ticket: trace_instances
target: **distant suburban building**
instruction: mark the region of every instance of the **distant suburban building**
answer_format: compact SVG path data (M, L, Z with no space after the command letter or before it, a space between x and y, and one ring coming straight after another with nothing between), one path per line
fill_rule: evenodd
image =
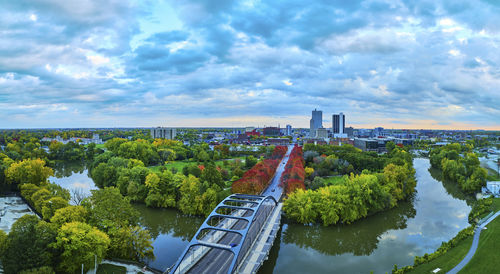
M246 127L245 129L245 133L250 132L251 132L255 131L255 127Z
M310 121L310 137L312 137L316 136L316 130L323 127L322 124L322 111L320 110L316 110L316 109L312 111L312 117Z
M171 139L175 139L176 135L176 129L174 128L156 127L158 128L152 128L151 131L151 136L153 139L160 138Z
M291 136L292 134L292 126L290 125L286 125L286 129L285 134L287 136Z
M66 144L70 142L78 143L84 145L90 144L91 143L98 144L102 144L104 143L102 139L100 139L99 134L93 134L92 138L72 137L66 140L65 140L61 137L59 135L54 138L45 137L41 139L41 142L50 142L54 141L59 142Z
M268 145L288 145L290 142L291 141L287 138L270 138L266 140L266 141Z
M263 135L266 136L280 136L280 131L279 127L265 127L263 130Z
M341 112L341 113L332 115L332 124L333 136L336 138L346 138L347 136L347 134L345 132L345 115Z

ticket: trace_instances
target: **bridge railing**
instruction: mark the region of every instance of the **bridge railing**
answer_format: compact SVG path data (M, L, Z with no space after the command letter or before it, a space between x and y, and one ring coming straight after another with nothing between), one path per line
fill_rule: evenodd
M238 257L236 263L236 267L240 264L245 255L248 251L257 237L262 228L264 223L276 205L273 198L267 197L263 202L254 218L246 235L239 253L238 252Z
M264 196L237 194L233 194L224 199L212 212L207 218L195 235L186 249L173 268L173 273L186 273L206 256L210 252L215 249L228 254L227 256L216 256L219 258L224 258L225 262L220 268L227 269L227 273L232 273L236 268L250 248L257 237L267 218L278 203L273 196ZM230 237L232 243L218 243L229 233L241 235L241 237ZM246 221L247 225L241 226Z

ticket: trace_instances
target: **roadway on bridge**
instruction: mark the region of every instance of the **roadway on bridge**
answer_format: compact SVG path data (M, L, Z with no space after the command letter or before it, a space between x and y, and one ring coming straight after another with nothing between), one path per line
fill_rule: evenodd
M215 248L212 248L204 257L189 270L190 273L227 273L229 264L230 264L232 258L228 251ZM264 196L273 196L278 201L280 200L283 192L283 188L279 186L281 176L285 169L285 166L288 161L289 157L294 145L289 145L287 152L280 163L270 184L262 194ZM236 234L228 234L228 233L220 239L217 244L229 245L239 238ZM231 229L242 229L246 223L242 221L237 221ZM227 259L222 257L227 256Z
M283 192L283 188L279 186L281 177L283 172L284 172L286 164L288 161L291 152L294 146L295 145L289 145L288 148L286 155L284 156L277 169L274 177L273 178L271 183L262 194L264 196L272 196L278 201L280 200Z

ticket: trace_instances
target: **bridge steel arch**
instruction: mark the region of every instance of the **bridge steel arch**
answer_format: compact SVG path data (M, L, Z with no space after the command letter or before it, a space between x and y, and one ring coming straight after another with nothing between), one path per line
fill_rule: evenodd
M228 251L233 254L227 273L233 273L254 241L267 218L279 202L272 196L253 195L241 194L232 194L219 203L216 207L205 220L175 264L170 273L185 273L179 268L191 249L199 246L206 247ZM241 235L241 239L238 245L224 245L216 243L209 243L202 240L198 240L198 236L205 230L210 230L235 233ZM230 219L235 219L248 221L246 227L242 229L222 228L213 226L208 223L214 217ZM247 216L236 216L217 213L219 208L240 209L252 213ZM235 202L244 203L247 205L239 206L228 205L227 202ZM268 202L272 202L272 208L263 205ZM203 259L204 253L199 260ZM267 216L262 217L264 213ZM190 268L195 265L194 263Z

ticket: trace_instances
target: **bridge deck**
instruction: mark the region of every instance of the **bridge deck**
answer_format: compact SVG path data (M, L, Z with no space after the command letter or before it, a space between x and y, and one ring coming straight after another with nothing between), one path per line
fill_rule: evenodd
M279 186L281 177L293 146L289 146L288 150L279 165L271 182L261 195L234 194L229 196L220 203L207 218L193 238L187 248L173 268L173 273L255 273L266 259L280 226L281 212L282 205L279 201L284 190ZM210 221L213 217L223 219L214 226ZM232 213L217 213L228 210Z
M240 265L235 273L256 273L260 267L267 258L270 250L272 246L280 226L282 203L279 203L275 208L262 230L259 236L250 249Z

